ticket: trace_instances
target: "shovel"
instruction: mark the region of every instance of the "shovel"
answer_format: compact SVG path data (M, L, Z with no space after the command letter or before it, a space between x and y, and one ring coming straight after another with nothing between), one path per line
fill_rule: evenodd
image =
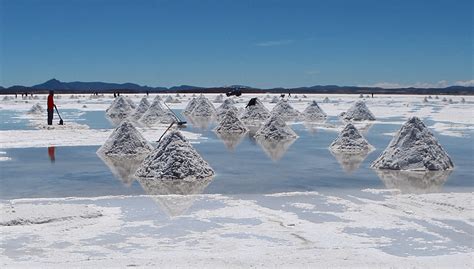
M64 123L62 119L56 106L55 104L54 106L56 111L60 119L59 124L60 125L64 125Z

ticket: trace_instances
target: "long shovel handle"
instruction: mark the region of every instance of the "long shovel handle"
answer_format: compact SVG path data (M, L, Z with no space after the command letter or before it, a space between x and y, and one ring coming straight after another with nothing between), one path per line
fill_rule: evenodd
M61 121L62 119L56 106L54 106L55 109L60 119Z
M169 130L174 124L176 122L173 121L170 125L160 137L156 142L160 142L163 137Z

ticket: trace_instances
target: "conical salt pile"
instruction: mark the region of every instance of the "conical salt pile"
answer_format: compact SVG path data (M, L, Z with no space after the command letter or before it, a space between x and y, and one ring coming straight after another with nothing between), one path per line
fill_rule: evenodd
M331 151L337 152L358 153L368 152L374 150L373 146L368 143L367 141L351 123L348 123L329 147Z
M157 94L153 100L153 102L161 102L162 100L162 98L158 95Z
M156 178L172 180L187 180L208 178L214 176L214 171L185 138L179 131L173 131L166 136L165 136L159 144L144 161L136 173L137 177L148 178Z
M465 103L466 101L464 97L461 98L461 103Z
M120 96L115 99L111 105L106 111L106 112L109 117L116 118L124 118L132 112L132 108L128 102L124 97Z
M423 102L426 103L428 102L428 98L426 97L424 97Z
M27 113L30 114L44 114L45 111L43 107L38 103L34 105L33 105Z
M241 116L241 120L246 124L256 124L266 120L270 117L270 114L268 110L259 99L257 99L256 104L252 106L248 106L245 110L243 114Z
M303 114L304 119L307 121L318 121L326 118L328 116L327 115L319 106L316 101L312 101L309 105L310 106L306 107L302 114Z
M273 96L272 101L271 99L270 103L278 103L280 99L276 96Z
M214 130L217 133L244 133L248 131L248 130L245 126L239 119L237 116L236 112L232 110L228 110L224 117L222 119Z
M294 138L298 137L296 133L287 125L283 119L277 115L272 115L262 126L256 133L255 137L260 139L277 140L281 140Z
M363 101L358 101L350 108L349 108L347 112L344 112L340 114L341 117L346 120L352 120L357 121L368 120L372 121L375 120L375 117Z
M149 109L150 105L150 104L146 98L142 98L138 106L130 117L134 120L139 120L148 109Z
M103 145L98 149L97 153L103 155L107 156L122 157L135 156L139 155L148 154L153 148L131 123L126 120L124 120L112 133Z
M164 102L168 103L172 103L173 102L173 98L169 95L168 95Z
M330 101L331 100L327 97L325 97L323 101L323 103L329 103Z
M291 106L287 100L282 99L277 103L273 109L272 108L271 114L275 114L280 116L283 120L292 120L300 116L300 112L295 109Z
M224 100L223 96L224 95L220 94L218 95L217 95L213 101L213 102L218 103L222 103Z
M161 101L155 98L155 99L148 109L142 116L139 121L144 124L147 125L152 125L162 123L170 123L174 121L175 121L175 119L171 113L161 105Z
M129 104L132 109L135 109L136 107L135 103L133 101L130 97L125 97L125 99Z
M452 169L454 166L449 156L438 142L431 132L418 117L412 117L406 122L396 134L388 146L381 155L372 163L371 167L381 169L404 170L445 170Z
M232 110L235 111L238 115L238 110L234 105L235 103L233 99L229 98L225 100L224 100L222 104L216 109L217 111L217 115L218 119L222 119L230 108Z
M191 113L195 107L197 103L197 99L196 98L192 98L187 105L183 111L183 114L187 114L187 115L191 114Z
M196 103L195 106L190 115L197 117L211 117L216 116L217 113L215 108L210 100L208 99L203 95L202 95L196 99Z

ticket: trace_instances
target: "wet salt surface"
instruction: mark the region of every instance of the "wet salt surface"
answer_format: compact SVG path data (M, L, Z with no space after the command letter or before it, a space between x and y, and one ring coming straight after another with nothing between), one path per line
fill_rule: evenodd
M384 183L370 166L371 162L377 158L390 141L392 137L383 134L396 132L401 125L380 123L372 125L363 135L376 149L365 158L345 159L331 154L328 147L338 134L337 130L317 129L310 132L304 124L296 124L290 125L300 137L288 146L287 152L278 152L280 159L273 160L259 143L248 134L241 138L240 142L230 150L212 130L216 123L210 123L204 129L194 127L189 122L186 131L201 133L207 138L193 145L216 172L214 179L203 191L208 194L247 194L301 191L354 191L369 188L386 188ZM1 180L0 199L43 197L90 197L108 195L116 195L145 194L138 181L124 182L114 176L109 168L96 154L97 146L82 146L80 147L55 147L55 162L51 162L48 148L4 149L10 161L0 162ZM388 183L389 187L409 184L406 190L419 189L415 192L437 192L452 191L469 192L473 190L472 177L474 170L472 166L472 148L464 146L473 144L473 138L463 138L444 136L435 134L439 141L451 156L456 167L445 180L438 180L432 184L417 184L411 181ZM342 125L336 117L330 117L326 124ZM100 118L100 113L93 113L90 119ZM389 121L403 121L392 117Z

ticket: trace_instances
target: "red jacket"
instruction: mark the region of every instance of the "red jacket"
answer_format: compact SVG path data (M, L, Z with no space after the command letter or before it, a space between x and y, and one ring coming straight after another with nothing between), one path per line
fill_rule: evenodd
M48 95L47 104L47 109L49 110L53 110L54 108L54 104L53 95Z

